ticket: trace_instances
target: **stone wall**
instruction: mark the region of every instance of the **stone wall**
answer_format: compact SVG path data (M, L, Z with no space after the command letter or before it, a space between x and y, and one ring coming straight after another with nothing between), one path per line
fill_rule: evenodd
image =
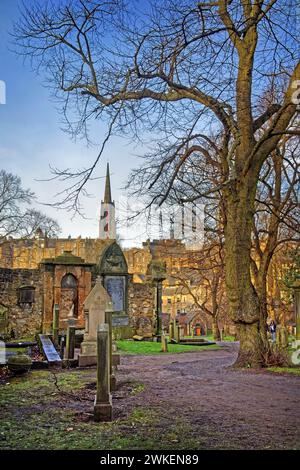
M66 331L67 325L66 321L67 319L73 302L69 299L69 303L65 294L61 288L61 282L63 277L67 274L72 274L76 279L78 283L76 321L75 326L78 328L84 328L84 321L83 304L91 289L91 271L83 266L63 266L45 266L43 280L45 288L44 293L44 309L43 332L47 333L51 332L51 328L53 317L53 307L56 303L59 307L59 328Z
M15 338L19 338L33 335L41 330L42 324L43 298L43 279L39 269L17 269L13 270L0 268L0 305L7 309L7 320L6 331L0 331L0 333L11 333ZM23 287L34 287L34 302L31 304L19 304L19 289Z
M40 262L46 258L52 258L61 255L63 251L70 250L74 255L82 257L87 263L98 263L102 253L113 241L111 240L91 239L78 237L74 239L70 238L64 239L33 238L29 239L12 239L1 241L0 246L0 265L2 268L25 269L38 269Z
M155 330L155 291L154 286L150 283L143 284L130 282L128 288L128 311L131 325L134 329L134 333L146 337L152 337Z

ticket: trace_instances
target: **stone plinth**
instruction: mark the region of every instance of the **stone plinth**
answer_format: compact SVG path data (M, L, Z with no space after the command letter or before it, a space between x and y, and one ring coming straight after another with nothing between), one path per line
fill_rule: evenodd
M98 422L105 421L111 421L112 419L112 398L110 395L108 403L97 403L97 399L95 397L94 406L94 421Z

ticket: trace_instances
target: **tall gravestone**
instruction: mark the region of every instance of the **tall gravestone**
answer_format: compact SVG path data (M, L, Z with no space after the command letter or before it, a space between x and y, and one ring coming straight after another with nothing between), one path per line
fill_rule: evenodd
M112 309L112 305L111 298L105 288L104 288L100 277L98 277L95 285L87 297L84 303L85 327L84 339L81 345L81 351L79 357L79 366L97 365L97 332L99 325L105 323L105 312Z
M111 421L112 417L112 397L110 391L110 362L111 358L110 353L110 343L109 324L100 324L97 330L97 386L94 407L94 419L96 422L103 421Z
M166 262L156 259L152 259L148 266L148 275L151 278L156 290L155 314L156 320L156 337L160 338L162 331L162 291L163 287L162 284L166 277Z
M65 359L69 360L70 359L74 359L75 346L75 342L76 334L75 336L76 331L76 327L74 326L75 322L76 321L72 318L71 317L68 321L67 332L66 338Z
M119 338L132 337L132 330L129 324L128 307L128 269L125 257L119 245L114 242L105 250L100 261L99 268L99 272L102 278L103 285L110 296L112 303L113 314L112 315L112 324L114 337Z
M105 322L109 327L109 336L110 352L109 350L110 356L110 387L111 391L115 391L116 389L116 378L114 372L113 365L114 367L113 361L113 357L114 359L117 355L119 358L119 355L115 354L113 356L113 348L112 327L112 317L113 311L111 310L106 310L105 315Z
M52 328L53 330L53 343L54 343L56 347L58 347L59 331L59 305L57 304L55 304L53 310L53 324Z

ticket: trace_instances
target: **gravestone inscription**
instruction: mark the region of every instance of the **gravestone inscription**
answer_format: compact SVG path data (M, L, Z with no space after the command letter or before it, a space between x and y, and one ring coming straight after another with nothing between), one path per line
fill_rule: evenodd
M113 304L113 309L115 312L124 311L125 309L125 285L126 281L125 276L105 276L104 281L104 285L110 296L112 300Z

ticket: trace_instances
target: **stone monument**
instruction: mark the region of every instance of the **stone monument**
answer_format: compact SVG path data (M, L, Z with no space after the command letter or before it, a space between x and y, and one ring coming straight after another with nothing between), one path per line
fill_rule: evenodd
M55 304L53 310L53 327L52 325L53 331L53 342L56 348L57 346L58 348L59 332L59 305L57 304Z
M166 269L166 263L163 261L154 258L148 265L147 273L151 278L156 288L156 305L155 309L156 325L156 338L160 339L162 331L162 282L167 278Z
M103 421L111 421L112 417L112 397L110 391L110 343L109 324L100 324L97 329L97 387L94 405L94 419L96 422Z
M161 351L164 352L168 352L168 341L164 330L162 330L161 341Z
M76 328L74 325L75 323L75 319L70 318L67 322L68 322L66 339L65 358L66 360L74 359L75 344L75 340Z
M111 298L107 291L103 286L100 277L97 277L96 283L92 290L91 290L84 303L85 323L85 328L84 339L81 345L81 351L79 355L79 366L97 365L97 332L99 325L105 323L105 314L106 310L112 310L112 303Z
M128 307L128 269L126 260L121 248L116 242L115 242L107 247L102 256L99 265L99 273L101 276L103 285L111 297L113 313L112 318L113 336L121 339L130 338L132 337L132 330L129 324Z

